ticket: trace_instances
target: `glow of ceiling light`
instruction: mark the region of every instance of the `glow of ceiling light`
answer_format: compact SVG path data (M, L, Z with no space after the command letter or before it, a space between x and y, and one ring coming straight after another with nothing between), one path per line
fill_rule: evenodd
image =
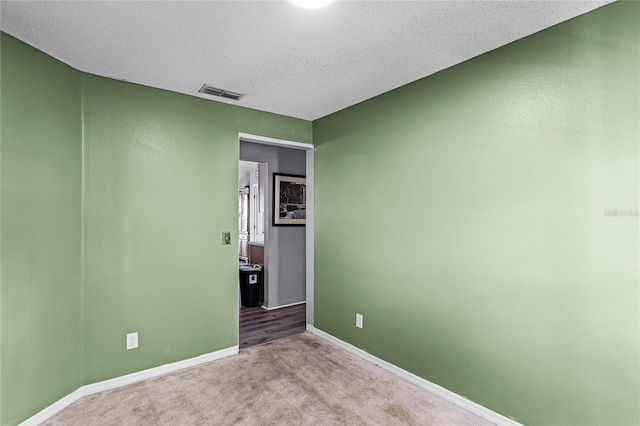
M321 8L333 2L335 0L289 0L289 1L298 6L303 8L310 9L316 9Z

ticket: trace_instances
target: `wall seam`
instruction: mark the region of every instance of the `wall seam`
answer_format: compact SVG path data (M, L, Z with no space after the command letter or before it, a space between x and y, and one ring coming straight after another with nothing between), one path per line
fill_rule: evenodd
M1 273L2 269L1 265L2 263L2 246L1 242L2 240L1 236L2 232L2 201L1 191L2 185L1 160L0 163L0 297L2 292L2 277ZM1 384L2 370L2 352L0 349L0 425L2 422L2 388ZM0 305L0 341L2 334L2 327L1 302ZM0 129L1 127L1 120L2 114L1 101L0 103ZM2 151L2 138L0 133L0 154ZM0 37L0 53L1 51L2 37ZM2 79L0 75L0 94L2 85L1 83ZM2 60L0 54L0 70Z
M80 98L81 132L81 152L80 159L81 163L80 206L80 386L85 385L85 189L86 185L85 160L85 103L84 89L85 83L84 74L80 74Z

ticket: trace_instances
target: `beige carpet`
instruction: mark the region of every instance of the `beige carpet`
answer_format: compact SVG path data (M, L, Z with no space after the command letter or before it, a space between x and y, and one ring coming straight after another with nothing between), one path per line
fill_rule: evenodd
M486 421L367 362L308 333L304 333L271 343L244 350L238 355L127 386L85 397L47 421L45 425L334 425L489 425Z

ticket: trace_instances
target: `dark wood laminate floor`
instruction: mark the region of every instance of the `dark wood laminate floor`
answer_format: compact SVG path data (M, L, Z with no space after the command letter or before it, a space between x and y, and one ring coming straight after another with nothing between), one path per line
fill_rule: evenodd
M292 306L269 311L260 307L247 308L240 305L239 332L239 348L242 349L304 332L306 328L306 304Z

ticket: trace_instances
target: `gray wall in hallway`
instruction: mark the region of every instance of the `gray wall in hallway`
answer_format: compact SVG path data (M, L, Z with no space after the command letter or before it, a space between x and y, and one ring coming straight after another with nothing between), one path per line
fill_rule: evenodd
M268 163L267 169L268 173L266 190L267 194L267 203L265 207L267 214L265 254L265 304L268 308L304 301L305 297L305 275L306 271L305 262L305 227L295 226L272 226L273 186L273 173L280 173L300 175L305 175L306 167L306 152L302 150L278 147L240 141L240 160Z

